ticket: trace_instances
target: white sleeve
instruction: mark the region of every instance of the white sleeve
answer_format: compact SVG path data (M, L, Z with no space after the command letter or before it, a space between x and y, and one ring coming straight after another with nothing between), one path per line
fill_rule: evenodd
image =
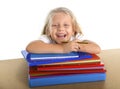
M42 35L39 37L39 41L40 40L46 43L51 43L51 39L46 35Z
M79 32L76 36L76 39L83 40L87 40L86 36L82 35L79 34Z
M87 40L86 36L82 36L77 38L80 40Z

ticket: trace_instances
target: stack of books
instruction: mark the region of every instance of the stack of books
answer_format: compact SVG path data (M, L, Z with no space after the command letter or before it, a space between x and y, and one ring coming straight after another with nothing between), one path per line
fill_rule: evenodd
M87 82L102 81L106 79L106 70L104 66L104 64L101 60L99 56L95 54L91 54L83 52L79 52L63 53L41 53L39 54L29 53L25 50L22 50L22 54L26 60L26 61L28 64L28 76L29 86L31 87L44 86L60 84L68 84L72 83Z

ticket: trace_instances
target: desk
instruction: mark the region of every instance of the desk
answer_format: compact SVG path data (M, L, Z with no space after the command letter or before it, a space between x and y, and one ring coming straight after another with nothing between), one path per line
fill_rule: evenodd
M31 89L120 89L120 49L111 49L109 50L101 50L103 51L99 54L98 54L101 58L101 60L105 63L105 67L107 70L106 75L107 73L107 77L105 81L94 82L82 83L69 84L59 85L52 86L36 87ZM20 58L18 59L6 60L0 61L0 89L30 89L28 85L27 73L28 67L26 61L25 62L24 58Z

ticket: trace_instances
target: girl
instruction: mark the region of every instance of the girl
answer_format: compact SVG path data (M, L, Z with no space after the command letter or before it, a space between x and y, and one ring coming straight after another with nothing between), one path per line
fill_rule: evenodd
M26 48L27 51L31 53L66 53L74 51L88 52L89 53L95 54L100 53L101 49L100 48L96 43L82 38L83 35L81 30L76 20L74 15L73 14L69 9L62 7L54 9L48 14L48 15L43 31L43 35L41 35L40 39L29 43L27 47Z

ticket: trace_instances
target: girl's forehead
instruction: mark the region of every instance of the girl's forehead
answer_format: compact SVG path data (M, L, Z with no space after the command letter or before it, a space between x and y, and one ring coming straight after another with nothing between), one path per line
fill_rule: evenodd
M55 15L53 16L62 16L60 15L65 16L71 16L67 13L63 12L57 12L53 14Z
M52 19L57 19L66 18L71 19L71 16L69 14L61 12L56 13L54 14Z

